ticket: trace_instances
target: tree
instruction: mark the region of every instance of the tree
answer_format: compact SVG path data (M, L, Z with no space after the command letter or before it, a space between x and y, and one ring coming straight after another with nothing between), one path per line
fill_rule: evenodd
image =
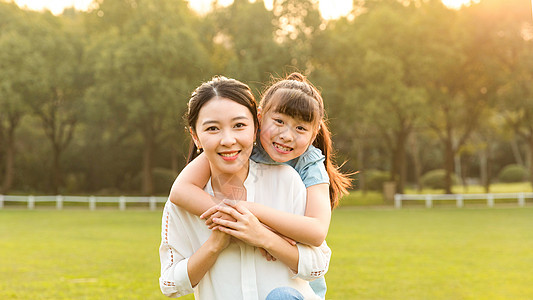
M34 43L28 33L32 31L32 27L24 22L25 13L13 4L0 3L0 58L0 152L4 154L4 164L3 179L0 186L0 193L7 193L11 188L13 184L16 149L15 145L16 137L16 131L20 124L23 117L29 113L29 109L24 100L36 94L44 85L44 78L35 76L38 72L38 68L40 60L40 54L36 52Z
M169 0L153 0L151 1L130 3L128 8L131 12L126 20L104 33L93 36L88 51L88 60L92 62L95 82L86 95L89 102L97 102L100 107L106 107L106 118L113 118L114 128L126 127L137 130L126 134L139 134L143 142L142 169L142 194L153 194L153 179L154 157L157 148L175 133L175 119L182 115L190 93L210 67L208 56L191 26L190 14L185 2ZM107 13L105 3L92 13L97 14L102 10L104 16L113 13Z

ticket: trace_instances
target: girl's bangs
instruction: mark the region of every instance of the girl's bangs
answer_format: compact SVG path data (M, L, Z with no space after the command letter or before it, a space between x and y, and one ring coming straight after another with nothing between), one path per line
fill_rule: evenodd
M276 91L270 104L270 108L264 108L267 110L273 109L271 110L277 113L281 113L306 122L313 123L318 119L318 109L316 101L304 93L293 89L280 89Z

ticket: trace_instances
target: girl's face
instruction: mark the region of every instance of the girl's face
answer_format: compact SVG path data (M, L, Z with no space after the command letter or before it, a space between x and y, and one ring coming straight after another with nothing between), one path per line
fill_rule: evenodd
M210 163L212 176L221 174L244 175L244 178L248 171L248 160L251 154L255 135L254 120L251 112L244 106L234 101L224 98L216 98L208 101L200 110L196 124L194 133L191 133L198 148L202 148Z
M304 153L315 138L315 126L310 122L306 122L281 113L270 111L264 115L260 115L260 141L262 146L270 157L277 162L283 163L298 157Z

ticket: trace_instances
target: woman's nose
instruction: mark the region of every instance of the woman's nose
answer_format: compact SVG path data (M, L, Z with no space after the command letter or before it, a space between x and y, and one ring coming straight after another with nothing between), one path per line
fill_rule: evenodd
M221 139L220 144L226 146L230 146L236 143L236 139L234 135L230 132L224 132Z

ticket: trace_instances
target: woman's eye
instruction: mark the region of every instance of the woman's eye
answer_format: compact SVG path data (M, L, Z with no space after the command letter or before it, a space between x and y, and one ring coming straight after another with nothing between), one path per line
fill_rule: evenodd
M216 131L218 128L215 126L211 126L207 128L206 127L206 131Z
M246 124L242 123L238 123L233 127L238 128L242 128L246 126Z

